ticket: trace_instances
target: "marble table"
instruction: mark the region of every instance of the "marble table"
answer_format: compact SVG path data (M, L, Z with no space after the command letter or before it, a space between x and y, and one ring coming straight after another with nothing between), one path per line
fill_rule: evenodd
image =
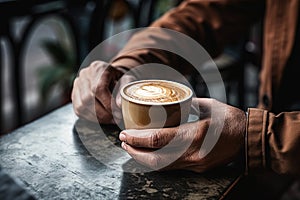
M43 117L20 128L0 138L0 165L6 173L19 180L24 188L37 199L99 199L103 200L110 199L223 199L241 176L241 171L232 166L227 166L204 173L195 173L181 170L160 172L154 171L144 172L131 170L130 166L139 166L120 147L120 141L118 140L119 128L111 125L101 126L78 119L73 112L71 104L67 104Z

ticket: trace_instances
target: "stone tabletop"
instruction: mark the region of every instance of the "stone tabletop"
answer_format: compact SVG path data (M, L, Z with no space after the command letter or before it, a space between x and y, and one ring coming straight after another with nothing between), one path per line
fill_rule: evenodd
M195 173L186 171L143 172L125 169L131 166L139 166L120 147L120 141L118 140L119 128L107 125L101 126L79 119L74 115L71 103L37 120L14 131L0 138L0 165L4 171L22 182L25 189L38 199L133 199L220 199L236 179L240 176L240 172L232 166L228 166L205 173Z

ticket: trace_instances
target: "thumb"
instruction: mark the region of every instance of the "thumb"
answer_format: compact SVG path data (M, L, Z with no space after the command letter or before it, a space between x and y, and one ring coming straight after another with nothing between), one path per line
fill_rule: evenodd
M152 129L147 129L137 130L133 129L127 130L122 131L119 136L120 140L129 144L132 146L136 147L149 148L155 148L153 149L161 148L170 143L174 138L175 136L178 141L178 142L173 142L173 145L178 145L179 142L179 138L181 138L180 134L177 127L172 128Z
M121 108L121 89L127 84L131 82L136 80L136 78L132 75L124 74L126 75L123 75L119 81L119 91L116 96L116 103L119 108Z

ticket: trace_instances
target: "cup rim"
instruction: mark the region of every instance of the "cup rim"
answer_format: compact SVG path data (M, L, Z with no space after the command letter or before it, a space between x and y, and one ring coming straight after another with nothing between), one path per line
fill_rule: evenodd
M145 79L143 80L133 81L126 84L121 88L120 93L122 98L133 103L144 105L160 105L158 106L167 105L172 105L180 103L187 101L191 99L193 95L193 93L192 89L185 85L185 84L174 81L159 79ZM147 102L131 98L124 93L124 89L129 86L137 83L144 82L149 82L147 81L160 82L165 82L175 84L185 88L190 94L184 98L183 99L171 102Z

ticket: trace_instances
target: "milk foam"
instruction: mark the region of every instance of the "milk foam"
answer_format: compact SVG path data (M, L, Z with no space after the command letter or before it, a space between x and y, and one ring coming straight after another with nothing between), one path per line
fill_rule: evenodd
M182 100L188 96L190 95L190 91L178 84L175 84L171 82L156 81L152 81L151 80L143 82L138 82L134 84L128 86L124 89L124 93L131 98L140 101L158 103L174 102Z

